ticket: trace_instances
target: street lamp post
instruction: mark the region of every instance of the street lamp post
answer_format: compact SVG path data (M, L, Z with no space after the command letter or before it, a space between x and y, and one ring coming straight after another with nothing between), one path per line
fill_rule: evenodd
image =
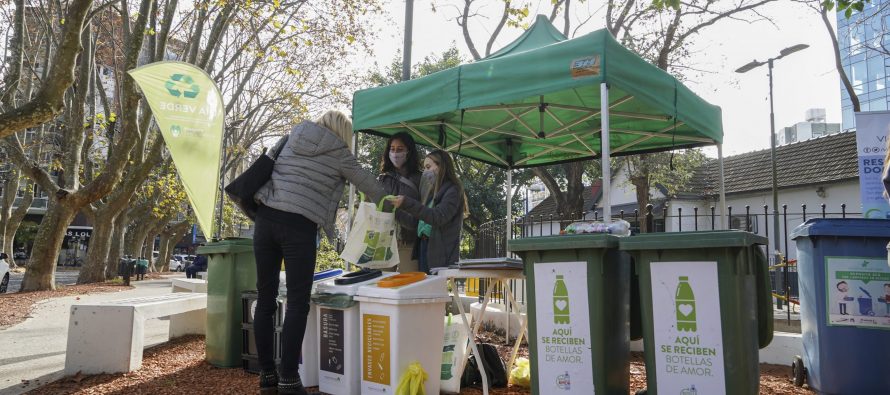
M774 241L773 242L775 260L775 264L781 263L781 254L779 250L780 243L779 228L778 193L776 151L776 138L773 95L773 67L775 61L791 54L810 47L806 44L798 44L781 50L779 55L762 62L755 60L744 65L736 70L737 73L744 73L763 65L768 65L770 115L772 184ZM788 297L787 270L787 266L785 266L783 280L786 298ZM783 303L781 299L777 299L777 307L782 308Z

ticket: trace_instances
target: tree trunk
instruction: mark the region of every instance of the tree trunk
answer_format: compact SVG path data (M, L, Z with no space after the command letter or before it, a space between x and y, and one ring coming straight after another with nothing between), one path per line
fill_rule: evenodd
M161 271L170 271L169 262L171 258L173 249L189 228L189 224L188 221L184 221L177 224L173 225L161 232L159 261L162 262Z
M14 239L18 229L33 201L34 197L34 188L29 186L25 193L23 198L18 207L15 208L7 219L4 225L0 225L0 227L5 227L5 235L2 241L3 243L0 249L1 250L11 255L14 251ZM10 262L11 267L15 267L15 263L13 259Z
M74 206L74 202L68 202L63 199L57 202L47 211L41 223L35 239L34 248L31 252L28 269L25 274L20 291L34 291L55 289L54 274L55 269L66 230L78 211Z
M125 210L114 219L113 233L111 237L111 243L108 255L106 270L106 274L108 277L112 277L116 276L118 264L123 254L127 231L128 215L127 211Z
M629 157L625 159L628 164L628 172L631 182L634 186L639 212L644 214L639 224L641 233L645 233L649 232L648 225L645 220L646 208L650 201L649 193L651 188L650 177L651 169L648 162L649 158L647 154L641 154L635 159L639 162L634 166L632 166L634 159Z
M114 230L114 217L102 216L97 215L93 225L93 229L84 264L80 271L77 282L79 284L102 282L106 280L107 270L111 262L108 261L112 240L112 234Z
M10 229L10 219L12 215L12 206L15 200L19 186L20 171L15 167L10 171L9 178L2 185L3 196L0 200L0 252L5 252L9 254L13 254L12 245L12 241L14 237L16 229Z

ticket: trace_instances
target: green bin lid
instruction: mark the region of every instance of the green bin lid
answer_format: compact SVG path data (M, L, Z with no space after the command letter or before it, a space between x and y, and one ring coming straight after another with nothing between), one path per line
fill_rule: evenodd
M643 234L620 239L620 249L627 251L657 250L668 249L692 249L738 247L746 247L757 244L768 244L767 238L749 232L734 230L728 231L673 232Z
M619 244L619 237L608 234L574 234L572 235L548 236L523 238L508 241L508 248L512 252L551 250L582 249L596 249L617 248Z
M251 251L253 247L253 240L246 238L229 238L222 240L208 243L203 246L197 248L196 253L202 255L226 253L239 253Z

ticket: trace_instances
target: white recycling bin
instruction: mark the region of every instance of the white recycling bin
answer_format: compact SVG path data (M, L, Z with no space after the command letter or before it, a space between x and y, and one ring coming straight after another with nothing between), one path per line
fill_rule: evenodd
M318 386L318 360L314 357L317 353L316 310L316 306L310 301L310 309L307 316L307 323L302 345L301 350L301 356L298 371L303 385L307 387ZM315 293L317 288L322 282L331 281L335 278L342 276L344 272L342 269L331 269L324 271L315 273L313 279L313 288L311 292ZM286 294L286 283L285 272L281 272L280 279L279 293L282 301L281 320L280 325L283 326L285 315L287 309ZM283 354L283 342L279 342L279 355Z
M317 350L316 362L319 367L318 376L319 392L340 395L361 394L360 384L360 346L359 305L353 299L360 287L397 274L393 272L374 271L356 272L338 279L324 282L316 287L316 296L337 295L327 302L318 299L316 303L316 316Z
M394 393L403 375L412 363L418 362L427 374L424 389L426 394L439 394L444 331L443 320L446 304L450 299L447 292L446 278L417 272L411 272L397 275L360 288L355 299L360 302L361 326L361 395L386 395Z

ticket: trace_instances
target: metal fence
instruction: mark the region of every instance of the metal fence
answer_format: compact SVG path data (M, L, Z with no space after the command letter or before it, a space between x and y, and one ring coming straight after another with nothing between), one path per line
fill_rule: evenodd
M779 219L780 240L776 249L781 253L782 261L776 261L770 251L764 251L770 257L771 285L774 294L778 295L777 306L782 307L784 299L796 304L799 297L796 260L789 258L789 234L791 229L811 218L836 218L861 217L861 213L847 211L846 203L832 209L823 203L814 210L802 203L799 210L789 211L789 205L782 205L777 213L772 213L768 204L760 207L745 206L740 208L728 206L725 220L729 228L743 230L767 237L772 244L775 237L769 235L776 215ZM644 220L649 232L680 232L714 230L721 228L721 217L713 206L705 210L694 208L690 210L679 207L672 211L669 206L656 210L649 204L643 214L636 210L632 212L619 211L613 218L630 222L632 234L639 234ZM592 210L578 213L541 215L515 218L511 223L511 239L555 235L572 222L586 220L601 220L599 211ZM505 218L482 224L471 244L474 248L464 254L466 258L489 258L506 256L507 228ZM511 286L519 304L525 303L524 282L513 281ZM507 298L504 290L498 289L492 300L501 304ZM482 280L479 295L481 299L488 284Z

